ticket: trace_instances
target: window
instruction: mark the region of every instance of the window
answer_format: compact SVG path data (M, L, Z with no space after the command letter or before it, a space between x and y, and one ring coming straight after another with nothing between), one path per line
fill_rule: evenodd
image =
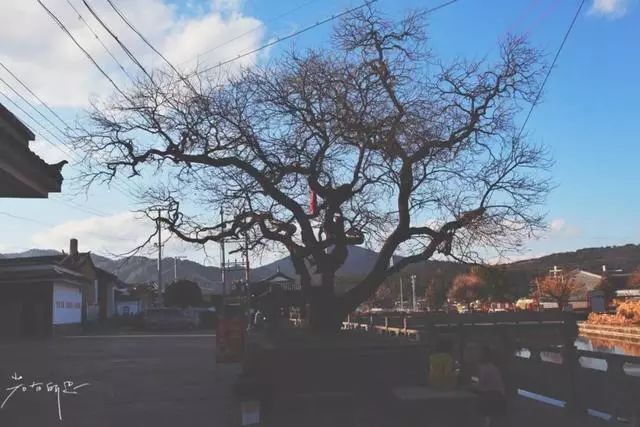
M81 303L77 302L74 304L74 308L79 309L81 308Z
M122 312L123 310L123 315L129 315L130 311L130 310L129 306L124 306Z
M56 308L60 309L63 308L64 308L64 302L60 301L56 301Z
M73 303L71 302L66 302L65 304L65 308L70 309L68 308L73 308Z

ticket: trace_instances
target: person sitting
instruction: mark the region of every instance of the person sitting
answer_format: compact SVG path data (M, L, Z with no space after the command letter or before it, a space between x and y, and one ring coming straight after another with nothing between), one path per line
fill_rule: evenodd
M507 406L504 382L502 375L496 363L495 355L490 347L484 347L482 353L477 370L478 383L475 389L479 395L478 406L479 413L484 417L486 427L491 426L495 418L505 415Z
M448 390L454 388L456 384L456 378L454 366L454 359L452 355L452 346L450 341L444 339L440 339L437 344L434 353L429 356L429 373L428 382L431 387L440 390Z

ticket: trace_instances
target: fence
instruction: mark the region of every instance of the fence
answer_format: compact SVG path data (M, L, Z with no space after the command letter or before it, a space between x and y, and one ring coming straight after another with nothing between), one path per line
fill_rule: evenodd
M471 371L471 367L465 365L465 349L470 342L482 343L487 341L500 342L506 356L503 361L509 387L512 391L523 390L557 400L569 410L578 413L593 410L632 421L634 426L640 426L640 357L579 350L573 344L577 334L577 320L581 317L572 313L550 312L517 312L513 313L498 313L456 314L436 313L417 316L393 313L350 316L343 325L344 329L364 331L431 343L442 333L457 337L456 345L463 375ZM539 341L548 340L549 333L555 333L556 346L535 345L519 338L524 336L533 337L542 330L547 336Z

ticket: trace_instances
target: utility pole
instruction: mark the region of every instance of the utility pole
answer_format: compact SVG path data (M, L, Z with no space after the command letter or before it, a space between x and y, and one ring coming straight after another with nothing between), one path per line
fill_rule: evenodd
M174 256L174 281L177 281L178 277L177 272L177 263L178 259L184 259L187 257L183 256Z
M403 288L402 275L400 273L399 285L400 283L400 307L401 311L404 307L404 305ZM392 268L394 264L393 257L394 256L391 256L390 261L390 267Z
M163 294L162 273L162 248L161 229L160 214L160 210L158 210L158 217L156 223L158 239L157 248L158 246L158 288L160 293Z
M245 232L244 235L244 246L245 268L245 279L247 287L248 287L250 278L250 271L249 250L249 237L247 232Z
M222 295L224 299L226 292L226 276L225 271L226 267L225 262L225 249L224 238L220 239L221 255L221 269L222 291ZM220 221L222 225L222 232L224 233L225 229L224 222L224 214L222 206L220 209Z
M404 306L403 287L403 282L401 273L399 277L400 291L400 309L403 310L404 310Z
M416 291L415 287L416 281L416 275L414 274L411 275L412 289L412 300L413 302L412 307L415 312L417 308L416 301Z

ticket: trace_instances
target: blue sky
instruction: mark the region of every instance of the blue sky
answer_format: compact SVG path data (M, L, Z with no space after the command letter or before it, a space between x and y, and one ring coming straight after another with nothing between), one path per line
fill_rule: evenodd
M545 206L551 230L541 239L529 242L524 257L585 247L634 243L640 241L640 191L636 188L640 147L637 140L640 58L640 3L636 0L588 0L548 82L542 104L537 106L527 127L531 140L548 145L556 162L551 174L557 186ZM356 1L297 0L293 1L238 0L196 1L131 0L118 2L145 31L178 63L196 57L199 53L246 32L251 32L224 47L199 58L204 62L223 60L360 3ZM117 191L95 188L87 195L73 195L65 185L63 194L48 200L1 200L0 212L33 219L39 223L3 216L0 252L12 252L34 247L62 249L69 237L79 237L81 249L104 253L121 252L142 239L150 226L135 221L129 211L136 207ZM100 95L109 92L105 82L36 7L4 5L0 6L0 38L10 41L0 46L0 60L8 64L65 117L73 119L91 94ZM479 58L496 54L496 41L507 32L528 32L532 43L548 52L551 59L580 1L574 0L461 0L430 15L428 34L433 51L444 59L463 56ZM259 54L258 61L277 59L279 50L294 45L301 48L326 44L332 25L327 24ZM396 18L410 9L431 7L439 3L412 0L378 0L376 8ZM212 248L208 256L174 242L167 247L168 254L184 254L198 261L216 262L217 249ZM61 0L47 2L76 29L79 36L91 40L73 14L64 8ZM50 146L38 141L33 148L49 161L57 161L59 156ZM10 23L24 21L26 16L43 23L28 33ZM150 67L158 62L131 38L131 43ZM49 58L38 49L56 52L56 58ZM118 69L112 65L104 65L117 77ZM15 110L2 96L0 102ZM0 92L7 93L6 88L0 84ZM104 0L93 0L99 6Z

